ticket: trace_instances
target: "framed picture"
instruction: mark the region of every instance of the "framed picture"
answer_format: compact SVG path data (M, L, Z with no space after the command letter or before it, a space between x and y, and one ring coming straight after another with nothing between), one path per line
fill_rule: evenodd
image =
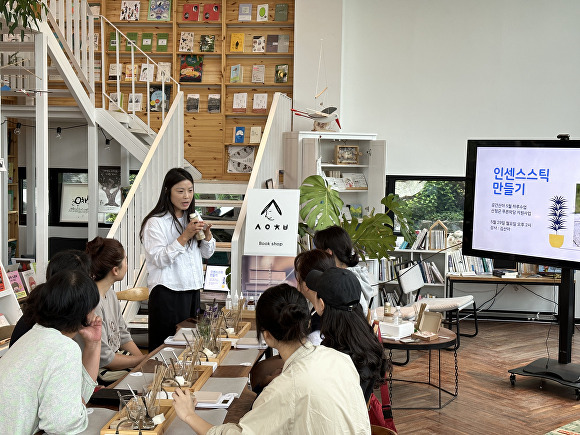
M335 156L336 164L358 164L359 160L359 146L353 146L337 145L335 151Z

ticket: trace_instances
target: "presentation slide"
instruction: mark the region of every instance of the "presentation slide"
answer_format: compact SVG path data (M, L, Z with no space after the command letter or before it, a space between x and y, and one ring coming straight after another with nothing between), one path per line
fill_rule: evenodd
M580 160L580 148L532 147L481 147L477 149L472 248L476 249L576 262L580 261Z

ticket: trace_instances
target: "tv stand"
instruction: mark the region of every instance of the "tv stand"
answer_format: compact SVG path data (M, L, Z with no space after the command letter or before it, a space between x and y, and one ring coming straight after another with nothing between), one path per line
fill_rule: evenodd
M540 358L525 366L508 370L510 374L510 382L513 387L515 384L515 375L532 376L553 380L561 384L575 388L576 399L580 400L580 364L571 364L572 336L574 329L574 321L575 285L573 277L573 270L569 268L562 268L561 283L559 287L558 306L559 342L559 346L558 361L546 358Z

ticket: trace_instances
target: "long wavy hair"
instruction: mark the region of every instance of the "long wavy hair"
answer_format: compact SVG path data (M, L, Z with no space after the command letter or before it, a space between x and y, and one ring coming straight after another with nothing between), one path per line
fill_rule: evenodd
M366 320L361 305L357 304L352 312L337 309L325 304L320 332L323 339L321 344L344 353L350 356L360 376L362 381L372 380L375 386L381 385L388 365L383 348L374 334L373 330Z
M194 186L194 181L190 173L181 168L172 168L167 173L164 179L162 187L157 204L155 206L143 220L140 232L140 240L143 242L144 229L147 222L151 217L158 216L162 216L168 212L171 214L175 227L179 233L183 232L184 228L175 213L175 208L171 200L171 190L174 185L182 181L187 180L191 182ZM195 211L195 200L192 196L192 200L187 210L184 212L187 226L190 221L189 215ZM192 239L188 241L188 245L194 240Z

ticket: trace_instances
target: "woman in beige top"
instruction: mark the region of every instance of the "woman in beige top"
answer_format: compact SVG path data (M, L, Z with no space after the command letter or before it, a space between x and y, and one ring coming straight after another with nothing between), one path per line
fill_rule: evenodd
M370 434L370 423L364 398L359 383L359 376L350 358L341 352L322 346L314 346L306 338L310 316L306 299L292 286L281 284L265 291L258 301L256 309L256 322L258 333L262 335L268 345L278 350L284 363L282 373L269 384L255 401L252 409L236 424L231 423L213 426L194 413L196 401L192 399L189 392L176 391L173 395L176 414L198 434L228 434L245 433L268 434Z

